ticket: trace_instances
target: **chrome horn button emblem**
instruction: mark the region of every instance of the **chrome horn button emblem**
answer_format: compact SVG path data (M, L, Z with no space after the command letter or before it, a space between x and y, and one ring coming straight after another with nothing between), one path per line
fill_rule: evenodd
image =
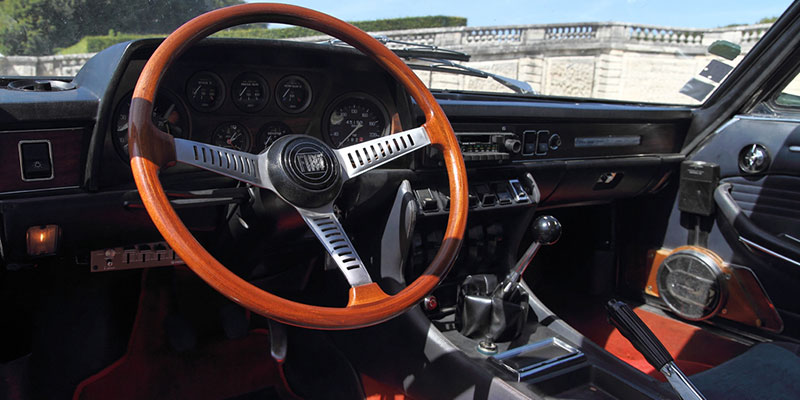
M338 196L342 186L342 170L334 152L324 143L318 139L312 137L299 135L288 135L278 139L268 149L264 160L269 178L273 188L285 200L296 207L315 208L331 203Z
M291 178L296 182L307 189L316 190L321 190L331 186L338 176L338 170L334 155L324 144L302 138L300 138L287 145L282 154L284 167Z

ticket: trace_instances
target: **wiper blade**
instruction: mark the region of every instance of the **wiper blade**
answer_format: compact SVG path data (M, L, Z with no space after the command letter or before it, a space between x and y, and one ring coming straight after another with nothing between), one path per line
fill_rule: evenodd
M416 64L412 62L407 62L408 66L414 69L457 74L486 78L490 78L519 94L527 94L534 95L538 93L526 82L491 73L453 62L458 61L466 62L470 60L471 55L459 51L441 48L437 46L421 44L396 40L383 36L372 36L377 40L382 43L400 57L408 61L415 60L423 61L429 64ZM323 42L332 45L349 46L349 44L338 39L332 38Z
M437 46L402 41L389 38L383 35L377 35L372 37L383 44L401 58L433 58L447 60L452 60L465 62L470 60L471 55L459 51L441 48ZM346 43L338 39L332 38L323 42L333 45L350 46Z
M490 78L519 94L525 94L534 95L538 93L526 82L488 72L478 69L459 64L447 59L417 57L415 59L429 63L427 64L406 63L410 68L414 69L465 75L484 78Z

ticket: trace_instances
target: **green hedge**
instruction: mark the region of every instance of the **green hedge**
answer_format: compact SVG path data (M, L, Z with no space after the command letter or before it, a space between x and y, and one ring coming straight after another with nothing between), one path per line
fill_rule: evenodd
M382 31L444 27L466 26L467 18L448 16L425 16L423 17L413 17L351 22L356 26L365 31ZM106 36L86 36L74 45L60 50L58 54L94 53L120 42L150 37L164 37L166 34L129 34L109 32ZM260 27L243 27L219 32L213 36L220 37L278 39L284 39L318 35L318 32L306 28L294 27L271 29Z
M110 33L109 35L99 36L86 36L77 43L69 47L59 50L57 54L69 54L92 53L98 52L106 48L115 44L131 40L156 37L165 37L165 34L118 34Z

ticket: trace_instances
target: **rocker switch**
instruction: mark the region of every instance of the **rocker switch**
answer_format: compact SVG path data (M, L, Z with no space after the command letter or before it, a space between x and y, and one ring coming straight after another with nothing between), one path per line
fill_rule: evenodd
M514 198L517 203L528 202L528 196L522 185L518 179L512 179L508 181L513 193Z
M420 204L420 208L424 211L428 212L437 211L439 207L438 208L438 203L431 190L427 188L425 189L419 189L415 191L418 200Z
M38 140L34 141L19 141L19 148L20 164L22 179L24 181L36 181L53 179L52 156L51 145L49 141L43 140Z

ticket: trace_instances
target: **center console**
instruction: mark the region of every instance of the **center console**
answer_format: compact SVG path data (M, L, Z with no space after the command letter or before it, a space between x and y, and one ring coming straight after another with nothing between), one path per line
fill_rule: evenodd
M587 339L551 312L520 277L537 252L526 247L533 242L534 247L555 240L543 239L537 227L542 220L536 213L541 191L533 177L512 168L498 168L490 175L470 174L470 216L461 255L445 281L418 307L386 323L361 330L355 340L347 339L343 346L361 371L380 371L379 380L402 387L413 398L516 399L538 398L627 399L676 398L669 388L618 359ZM404 226L398 243L408 243L399 271L380 271L384 278L391 276L394 283L409 282L423 271L435 253L449 206L446 188L434 179L404 184L406 202L396 202L392 215L407 215L408 209L416 213L415 226ZM464 321L466 303L469 307L486 308L473 313L489 319L478 321ZM509 312L503 302L518 304L521 298L520 310ZM390 221L385 232L398 233L397 224ZM510 283L519 295L502 295ZM470 325L483 325L480 329L464 329ZM384 365L387 359L395 360L390 368ZM477 285L480 290L464 286ZM566 225L563 229L577 229ZM464 300L473 295L473 301Z

